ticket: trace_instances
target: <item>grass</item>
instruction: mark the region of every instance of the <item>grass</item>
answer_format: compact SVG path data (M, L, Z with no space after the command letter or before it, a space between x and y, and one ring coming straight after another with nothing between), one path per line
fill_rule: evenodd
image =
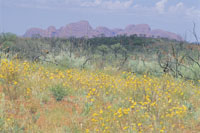
M137 76L131 73L114 70L109 71L109 70L102 71L73 69L55 69L55 66L52 67L34 63L16 60L1 60L0 71L0 128L0 132L43 132L47 133L60 132L133 132L193 132L198 132L200 129L199 125L200 119L200 98L199 84L191 81L186 81L179 79L175 79L169 75L163 75L159 77L144 75ZM17 93L12 93L16 91Z

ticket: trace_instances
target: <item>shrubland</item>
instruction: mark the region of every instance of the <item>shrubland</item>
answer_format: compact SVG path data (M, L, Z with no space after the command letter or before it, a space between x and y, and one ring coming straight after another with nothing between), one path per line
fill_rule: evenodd
M200 94L200 85L199 46L186 43L161 39L142 38L134 36L128 37L124 36L112 38L75 39L75 38L66 39L52 38L19 38L13 35L5 35L0 38L1 49L0 72L0 131L3 132L99 132L183 132L199 132L200 112L199 100Z

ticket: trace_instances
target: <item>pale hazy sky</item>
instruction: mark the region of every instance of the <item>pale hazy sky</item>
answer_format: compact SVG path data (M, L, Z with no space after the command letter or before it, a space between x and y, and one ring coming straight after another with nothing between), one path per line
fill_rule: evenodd
M106 26L110 28L123 28L129 24L138 24L142 23L149 24L153 30L154 29L158 28L174 32L182 36L187 35L187 40L192 40L191 32L192 30L193 22L195 22L197 26L197 31L200 37L200 0L0 0L0 32L11 32L20 35L24 34L27 29L33 27L46 28L51 25L53 25L57 28L64 26L69 23L78 21L83 20L88 20L93 28L97 26Z

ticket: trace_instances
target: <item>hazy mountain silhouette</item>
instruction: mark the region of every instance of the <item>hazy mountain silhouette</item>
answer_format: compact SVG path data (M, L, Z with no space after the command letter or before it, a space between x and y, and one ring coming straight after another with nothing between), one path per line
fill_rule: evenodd
M93 29L89 23L90 22L83 20L85 21L81 21L73 23L68 24L58 29L57 29L53 26L51 26L46 29L34 28L28 29L24 35L24 37L32 37L38 35L39 35L42 37L60 37L64 38L73 37L89 37L89 38L102 36L111 37L119 35L124 35L126 34L127 36L134 35L134 34L138 36L152 37L156 38L159 37L171 39L179 41L183 39L178 35L174 33L158 29L151 30L150 26L147 24L129 25L124 29L108 29L110 28L100 26L94 29Z

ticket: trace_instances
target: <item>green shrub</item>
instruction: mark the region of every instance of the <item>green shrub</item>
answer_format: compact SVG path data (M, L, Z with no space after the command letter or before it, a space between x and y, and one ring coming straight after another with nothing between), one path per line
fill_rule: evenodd
M56 85L50 88L50 89L54 97L57 101L61 101L64 97L68 95L68 89L64 87L61 85Z

